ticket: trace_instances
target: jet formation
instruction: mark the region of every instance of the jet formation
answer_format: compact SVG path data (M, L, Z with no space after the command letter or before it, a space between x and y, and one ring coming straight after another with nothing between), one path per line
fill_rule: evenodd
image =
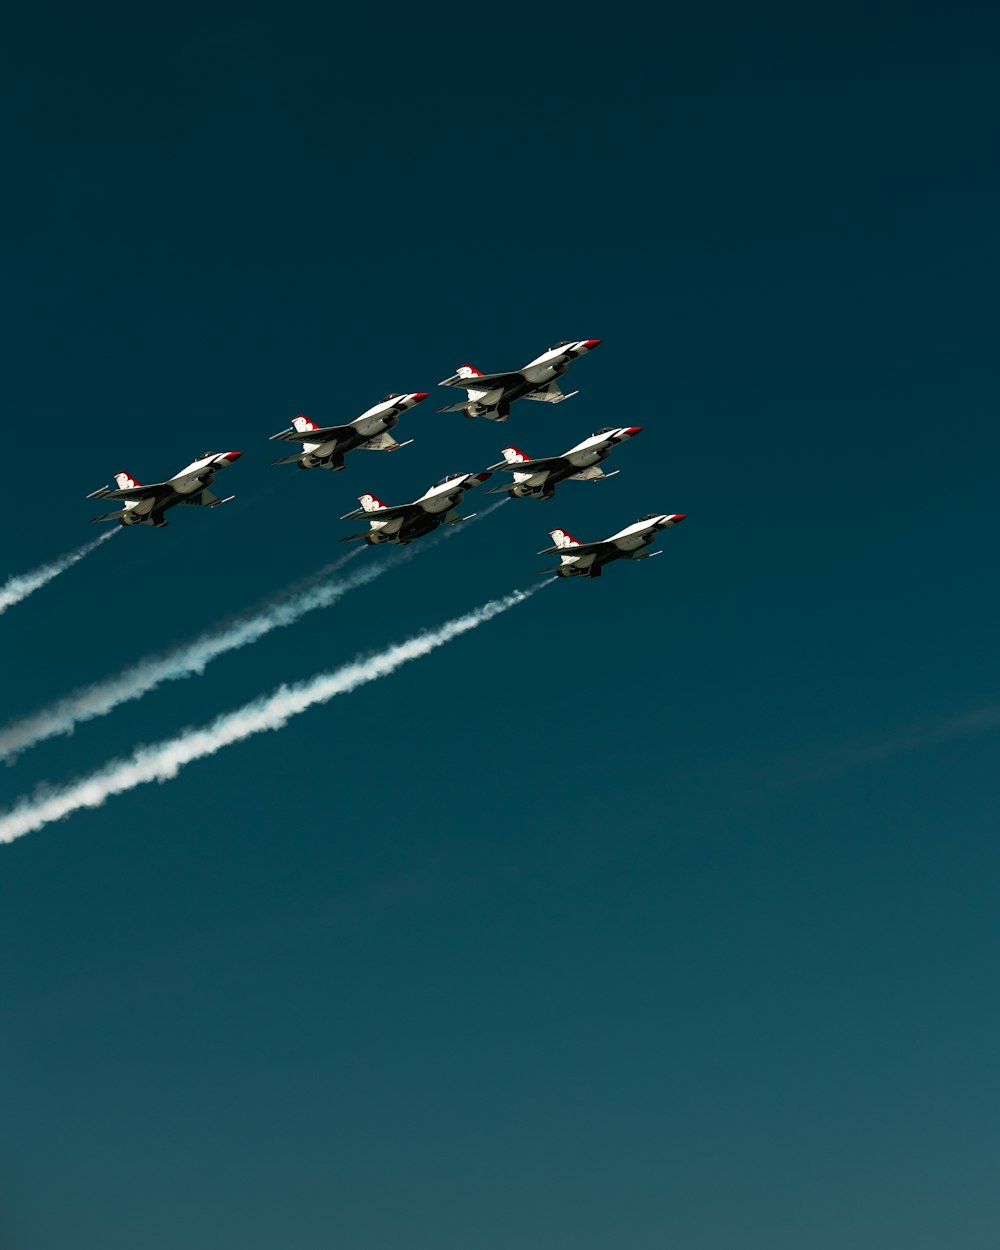
M365 519L368 528L341 538L342 543L362 540L369 545L393 544L404 546L444 525L459 524L475 515L458 513L466 492L498 473L512 478L485 493L504 493L512 498L552 499L563 481L603 481L617 475L618 469L608 473L600 466L620 447L643 431L641 426L605 427L596 431L560 455L532 458L513 445L502 449L503 459L482 472L451 473L411 502L389 506L369 491L358 496L360 507L343 515L342 520ZM344 470L346 457L354 451L397 451L414 440L397 441L391 434L403 415L429 397L427 392L393 392L347 423L322 425L301 414L271 439L299 444L302 450L270 462L275 465L297 464L300 469ZM467 400L437 410L507 422L514 402L521 399L557 404L579 393L562 391L558 383L574 361L592 351L601 340L559 341L517 371L485 374L467 364L439 384L466 390ZM218 498L208 489L217 473L241 457L240 451L206 452L166 481L144 486L125 471L114 475L118 489L103 487L86 497L120 501L123 508L91 519L95 521L117 520L122 525L166 526L165 511L178 504L213 508L235 497ZM562 577L600 578L607 563L620 559L643 560L660 553L646 550L663 531L686 519L684 513L650 513L604 540L582 543L561 527L549 531L554 544L539 554L560 555L559 566L541 572Z

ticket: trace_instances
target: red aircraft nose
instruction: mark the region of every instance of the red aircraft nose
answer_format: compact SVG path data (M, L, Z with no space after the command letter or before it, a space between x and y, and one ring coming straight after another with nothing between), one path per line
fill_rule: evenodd
M243 453L239 451L230 451L225 454L225 458L231 463L240 458Z
M600 344L601 340L597 339L593 339L589 340L586 340L584 345L587 350L591 350Z
M675 524L680 522L687 518L687 514L674 514L672 517L672 522Z
M632 437L643 431L644 427L626 427L625 433L627 436Z
M413 393L411 397L414 403L418 403L422 401L427 398L429 393L423 392L425 393Z

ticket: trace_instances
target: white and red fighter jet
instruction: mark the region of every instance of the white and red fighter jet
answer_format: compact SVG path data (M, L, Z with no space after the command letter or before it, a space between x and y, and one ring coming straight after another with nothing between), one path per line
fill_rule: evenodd
M494 487L486 493L506 492L512 498L531 497L545 499L553 499L557 483L566 480L588 481L607 479L619 472L604 473L599 463L608 458L616 447L641 432L643 427L607 427L597 431L560 456L532 459L514 446L503 448L504 461L489 467L491 471L509 472L513 474L513 484Z
M502 422L509 416L511 404L519 398L556 404L574 395L576 391L565 394L558 386L557 379L565 373L573 360L590 352L600 343L599 339L559 342L520 369L512 372L484 374L469 364L461 366L454 375L442 381L440 385L466 389L468 397L467 402L448 406L437 411L443 412L462 411L468 418L483 417Z
M412 503L394 506L386 505L369 492L358 497L361 507L343 516L342 520L364 518L369 521L370 530L343 537L340 542L348 542L363 538L367 544L373 545L390 542L405 546L413 539L429 533L442 524L458 524L476 514L461 517L455 510L462 502L465 491L488 479L490 474L485 472L480 474L456 473L443 478Z
M207 452L165 482L143 485L125 471L114 475L119 489L103 487L86 497L123 501L123 509L91 518L92 521L118 520L122 526L139 525L166 526L165 510L178 504L194 506L216 507L236 497L232 495L221 500L205 488L213 482L216 472L228 467L242 455L240 451Z
M276 460L272 464L297 463L300 469L321 468L337 471L344 469L344 456L355 449L382 451L395 451L413 441L398 442L387 432L398 424L400 414L424 400L428 393L390 393L350 423L321 427L303 415L295 416L291 427L272 436L272 440L301 442L303 452Z
M662 553L642 550L656 539L659 531L672 527L686 518L686 514L649 514L605 540L591 543L581 543L562 528L549 531L555 545L538 554L560 554L561 564L557 569L542 570L562 577L583 576L592 578L601 576L604 565L618 559L643 560Z

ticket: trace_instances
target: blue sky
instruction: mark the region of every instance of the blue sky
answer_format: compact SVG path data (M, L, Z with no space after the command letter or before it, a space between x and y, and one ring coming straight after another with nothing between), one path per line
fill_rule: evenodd
M209 447L246 453L221 481L238 501L212 513L173 510L167 531L126 531L3 616L5 722L210 628L335 558L358 493L406 500L449 471L484 469L507 443L549 456L608 423L644 425L609 484L565 484L552 502L514 501L339 603L31 753L0 773L0 810L272 690L408 636L533 581L550 527L598 538L652 510L688 513L655 562L612 566L600 582L567 581L391 676L184 771L1 848L2 1236L12 1247L458 1247L867 1247L996 1246L996 660L996 316L995 23L970 8L942 17L721 9L578 18L526 41L528 16L459 14L99 15L15 28L6 123L4 403L8 442L5 577L42 565L93 537L87 495L120 468L156 481ZM296 415L348 420L390 390L429 390L466 360L487 371L519 366L554 341L602 338L571 375L581 394L560 407L520 404L504 427L435 413L437 393L399 426L415 443L395 456L353 456L342 475L271 468L268 438Z

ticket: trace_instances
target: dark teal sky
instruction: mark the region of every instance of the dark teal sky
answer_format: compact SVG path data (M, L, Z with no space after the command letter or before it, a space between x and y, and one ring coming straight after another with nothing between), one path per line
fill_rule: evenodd
M239 499L219 512L172 511L169 531L127 531L3 617L5 721L206 629L339 555L344 514L365 488L399 502L449 472L485 468L507 443L549 456L606 424L643 424L608 485L565 484L553 502L517 501L347 599L0 770L0 810L41 783L55 783L531 582L552 526L597 539L652 510L689 513L654 563L613 565L601 582L568 581L395 675L151 786L0 848L0 1241L14 1250L225 1250L603 1248L820 1250L997 1246L998 1135L996 514L997 313L996 24L981 5L940 14L721 7L708 12L429 12L54 15L12 30L4 116L5 558L0 578L36 567L93 536L87 494L123 468L148 482L173 473L206 448L246 452L220 482ZM389 390L431 390L465 360L489 371L518 366L560 338L604 340L570 375L581 394L560 407L518 404L506 426L436 414L437 393L399 427L417 441L396 457L353 456L341 475L270 468L268 438L297 414L349 420Z

